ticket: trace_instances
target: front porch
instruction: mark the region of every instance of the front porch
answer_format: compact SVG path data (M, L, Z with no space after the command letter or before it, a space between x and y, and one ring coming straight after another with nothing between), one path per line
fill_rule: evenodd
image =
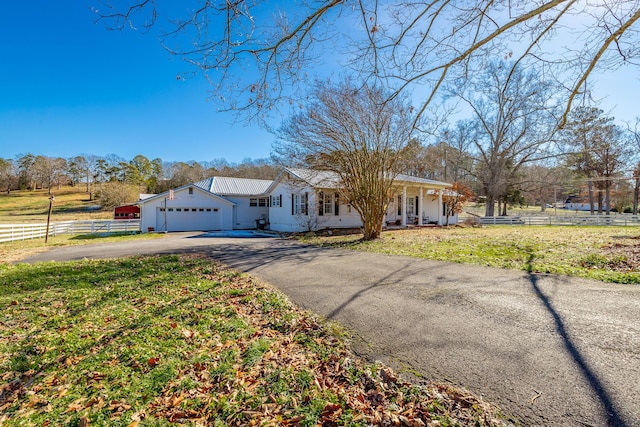
M442 191L444 187L441 188L434 185L425 185L421 182L397 186L389 202L384 223L387 229L394 227L398 227L405 228L411 226L417 227L442 225L446 223L452 224L456 222L456 217L451 217L447 220L443 203Z

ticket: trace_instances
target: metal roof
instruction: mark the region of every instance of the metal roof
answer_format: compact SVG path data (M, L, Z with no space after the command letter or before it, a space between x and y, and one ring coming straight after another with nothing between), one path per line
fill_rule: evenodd
M398 174L395 181L399 183L405 182L416 183L434 186L445 187L451 187L453 184L432 180L423 178L415 177L403 174Z
M285 171L287 171L291 174L315 187L322 188L337 188L339 185L340 179L338 175L331 171L323 171L307 169L291 168L286 168ZM422 178L402 174L398 174L393 182L396 184L408 183L415 184L420 184L424 186L435 187L450 187L453 185L448 183Z
M339 176L334 172L328 171L295 168L286 168L285 170L295 177L308 183L314 187L325 188L336 188L339 186L340 180Z
M215 194L220 195L233 196L231 195L242 196L251 196L264 194L273 181L269 180L228 177L219 177L215 176L196 183L194 185Z

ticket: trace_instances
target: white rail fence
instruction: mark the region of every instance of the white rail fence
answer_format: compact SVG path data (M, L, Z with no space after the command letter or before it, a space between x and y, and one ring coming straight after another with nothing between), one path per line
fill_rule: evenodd
M49 232L49 236L54 236L64 234L81 234L104 233L136 232L140 231L140 220L90 220L88 221L75 221L55 222L50 224ZM44 238L46 234L46 223L39 223L37 224L0 224L0 242L5 242L31 239Z
M484 225L544 225L567 226L640 226L640 216L636 215L602 215L561 216L531 216L527 215L517 216L504 216L476 217L479 222Z

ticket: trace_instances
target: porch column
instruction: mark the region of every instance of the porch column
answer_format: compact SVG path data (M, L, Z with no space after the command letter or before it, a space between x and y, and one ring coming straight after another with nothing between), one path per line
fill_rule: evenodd
M424 225L423 222L423 189L424 188L420 187L419 192L418 205L417 209L418 221L418 225Z
M403 186L402 204L401 207L401 225L406 228L407 222L406 208L407 200L407 187Z
M444 190L443 188L442 190L438 192L438 204L439 202L438 211L438 225L442 225L442 209L443 199L442 194Z

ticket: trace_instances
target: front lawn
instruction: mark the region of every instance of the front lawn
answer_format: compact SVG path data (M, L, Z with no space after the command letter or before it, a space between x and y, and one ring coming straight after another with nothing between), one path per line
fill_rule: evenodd
M440 425L503 425L494 407L460 390L444 385L420 387L404 382L385 366L365 363L349 352L347 337L341 330L293 307L282 294L246 275L225 269L209 260L195 256L159 256L96 261L7 265L0 269L0 425L69 426L254 425L426 425L435 420Z
M302 237L305 241L316 244L351 248L351 249L417 257L436 260L522 270L541 273L550 273L590 278L607 282L636 284L640 282L640 229L633 227L569 227L547 226L486 226L481 228L457 227L408 229L383 232L381 238L374 241L361 241L362 235L318 237Z

